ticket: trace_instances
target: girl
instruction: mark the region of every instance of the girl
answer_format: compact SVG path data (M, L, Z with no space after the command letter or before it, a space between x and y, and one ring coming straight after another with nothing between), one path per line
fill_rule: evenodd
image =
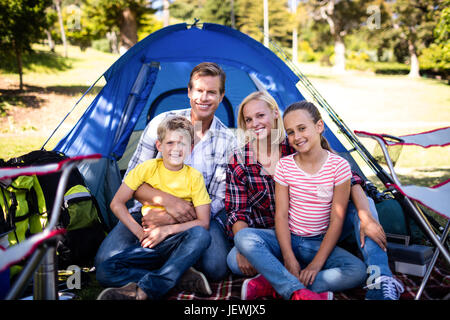
M351 173L350 166L347 161L331 152L328 143L322 134L324 130L324 123L317 108L310 102L302 101L289 106L284 113L283 119L289 143L297 152L279 160L274 178L276 182L275 191L275 201L276 205L275 224L276 233L280 246L285 267L305 287L313 285L317 281L316 286L322 286L321 290L341 290L358 285L353 269L362 269L358 274L363 274L365 269L358 260L345 251L335 246L341 233L350 192L350 183ZM305 295L312 296L302 288L293 293L300 299ZM307 267L301 268L299 261ZM319 279L319 272L324 269ZM365 277L360 277L361 284Z

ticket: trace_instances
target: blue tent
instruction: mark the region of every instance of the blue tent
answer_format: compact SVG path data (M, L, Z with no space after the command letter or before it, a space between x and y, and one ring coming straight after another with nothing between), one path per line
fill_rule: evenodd
M153 33L135 45L116 61L103 75L106 80L106 84L71 131L54 148L70 156L99 153L103 156L101 162L83 164L80 169L89 187L97 199L108 227L112 227L115 222L114 216L110 213L108 204L121 182L120 171L125 169L140 136L148 121L157 114L172 109L183 109L189 107L187 88L190 72L194 66L201 62L208 61L216 62L225 70L227 77L225 92L225 97L216 114L228 126L235 128L237 107L244 97L255 90L267 90L276 100L282 110L290 104L305 99L297 87L299 76L290 69L279 57L260 43L240 32L220 25L203 23L202 27L179 24L167 27ZM340 153L348 151L328 128L325 135L334 149Z

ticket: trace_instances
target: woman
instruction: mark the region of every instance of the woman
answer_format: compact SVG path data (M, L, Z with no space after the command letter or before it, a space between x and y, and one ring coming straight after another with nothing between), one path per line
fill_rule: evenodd
M266 229L274 229L275 199L275 193L273 175L278 160L295 152L289 145L285 135L281 113L274 99L268 94L264 92L254 92L244 99L239 108L238 115L238 126L243 133L245 145L234 154L228 166L225 204L228 215L227 228L230 236L234 237L239 231L247 228ZM403 290L401 286L392 276L385 251L386 247L386 240L383 229L377 220L376 211L373 201L368 200L360 184L356 183L359 179L355 174L352 178L351 197L352 201L348 206L341 239L343 239L353 230L363 255L365 263L369 266L378 266L379 276L366 294L366 299L398 299L400 294ZM258 272L241 252L235 246L228 255L227 260L228 266L234 274L242 276L255 276ZM248 279L243 283L242 299L253 299L251 287L255 284L260 288L267 288L258 284L262 276L254 279ZM237 237L246 243L237 245L246 245L251 241L245 237ZM252 234L252 239L262 240ZM271 295L274 291L268 290L267 294Z

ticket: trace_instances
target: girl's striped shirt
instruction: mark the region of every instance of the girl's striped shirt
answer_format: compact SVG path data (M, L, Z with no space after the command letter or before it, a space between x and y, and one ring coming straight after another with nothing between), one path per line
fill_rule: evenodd
M295 154L290 155L280 159L277 165L275 173L274 180L280 184L289 187L289 225L291 233L301 236L309 237L324 234L327 230L329 224L334 187L351 178L352 175L349 163L341 157L328 151L328 157L320 169L314 174L308 174L298 167L294 159Z

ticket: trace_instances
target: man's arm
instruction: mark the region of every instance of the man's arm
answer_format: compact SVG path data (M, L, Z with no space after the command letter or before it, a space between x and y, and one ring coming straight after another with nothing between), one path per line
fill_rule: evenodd
M134 194L135 199L136 199L144 205L162 206L166 210L152 210L154 214L146 215L142 220L143 225L148 227L151 225L164 225L176 223L181 223L191 221L196 218L196 213L191 203L170 194L154 188L145 183L138 188Z
M377 243L384 251L386 251L387 241L385 233L382 226L374 219L372 215L367 197L363 189L359 184L354 184L351 189L351 198L357 210L358 216L360 220L360 233L361 247L364 247L365 241L365 236L367 236Z
M207 229L209 228L210 216L210 207L209 203L204 205L201 205L195 208L196 214L198 218L184 223L175 224L162 226L151 229L143 229L149 234L142 240L142 246L145 247L153 248L166 238L171 235L179 233L187 230L195 226L201 226Z

